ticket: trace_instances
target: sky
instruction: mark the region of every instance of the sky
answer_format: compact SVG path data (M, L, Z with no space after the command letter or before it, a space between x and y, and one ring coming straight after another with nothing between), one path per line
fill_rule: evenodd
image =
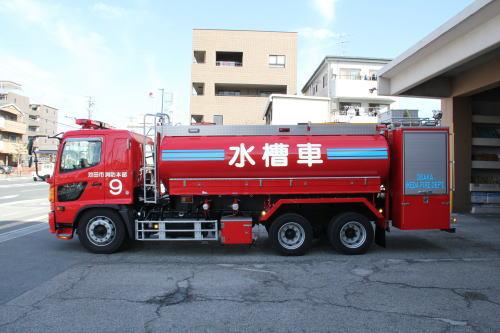
M326 55L337 55L394 58L403 52L471 3L471 0L307 0L197 1L185 0L181 1L139 0L70 1L0 0L0 80L10 80L23 84L24 94L30 97L32 102L51 105L59 109L59 123L72 124L74 118L85 118L87 114L87 95L94 98L93 117L119 127L125 126L130 118L146 112L159 112L159 87L173 95L173 102L166 106L173 112L174 122L188 123L192 55L191 38L193 28L248 29L298 32L298 91L302 88L308 78ZM428 112L441 107L438 100L417 100L408 101L407 107L415 107Z

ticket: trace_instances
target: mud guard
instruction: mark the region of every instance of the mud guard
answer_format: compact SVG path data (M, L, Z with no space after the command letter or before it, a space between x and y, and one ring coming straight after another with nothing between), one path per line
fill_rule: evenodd
M376 224L375 233L375 243L380 246L384 248L386 247L386 231L385 229L380 227L377 225Z

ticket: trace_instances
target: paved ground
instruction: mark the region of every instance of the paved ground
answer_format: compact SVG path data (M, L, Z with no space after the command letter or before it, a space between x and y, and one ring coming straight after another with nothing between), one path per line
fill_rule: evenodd
M370 331L393 332L413 331L486 332L500 331L500 218L459 216L458 233L428 232L402 232L395 230L388 235L388 247L384 249L375 246L364 256L346 256L333 252L327 244L316 244L308 255L301 257L282 257L274 254L267 243L265 230L260 229L260 238L254 247L224 247L214 244L136 244L126 251L113 255L92 255L82 249L77 239L70 241L58 241L44 229L6 240L5 233L31 225L47 228L45 223L24 222L40 215L40 210L46 209L46 202L37 198L46 198L46 185L34 185L27 180L6 182L0 179L0 227L14 223L21 223L0 230L0 332L72 332L95 331L115 332L214 331L260 331L264 332L315 331ZM19 196L12 198L4 198L15 194Z

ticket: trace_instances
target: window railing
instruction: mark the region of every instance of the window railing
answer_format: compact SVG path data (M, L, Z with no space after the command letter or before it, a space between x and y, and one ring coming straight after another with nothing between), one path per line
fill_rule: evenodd
M242 67L242 62L232 61L216 61L216 66L221 66L238 67Z

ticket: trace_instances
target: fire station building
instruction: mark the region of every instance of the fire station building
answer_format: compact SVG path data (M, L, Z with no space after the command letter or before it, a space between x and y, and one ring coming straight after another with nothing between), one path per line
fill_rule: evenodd
M449 126L452 134L450 138L452 187L454 210L458 212L487 213L500 213L500 1L490 0L478 0L473 3L381 69L379 73L378 90L380 95L429 97L440 98L442 102L443 125Z

